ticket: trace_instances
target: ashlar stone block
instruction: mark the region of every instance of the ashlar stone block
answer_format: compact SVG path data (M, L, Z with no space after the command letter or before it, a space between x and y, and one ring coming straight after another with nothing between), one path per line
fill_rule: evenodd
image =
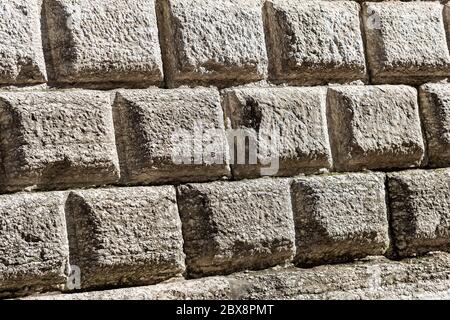
M69 196L67 204L67 216L71 254L70 259L72 265L76 265L80 268L82 288L122 285L138 285L155 283L181 274L184 270L184 262L183 243L180 220L177 209L175 189L170 185L160 187L147 187L100 189L81 191L73 191Z
M328 97L328 104L330 136L334 164L337 171L356 171L364 169L404 168L422 165L424 157L424 148L416 89L408 86L396 86L384 85L382 86L337 86L329 88Z
M63 188L82 185L87 186L100 185L112 183L119 179L119 167L114 135L111 101L109 94L101 92L76 90L77 91L11 92L0 93L0 149L3 154L3 160L1 186L7 190L18 190L28 188L38 188L42 189Z
M257 0L159 0L157 4L160 12L160 28L162 32L162 48L165 67L166 81L170 88L182 85L215 85L221 87L242 83L257 81L265 78L267 74L267 60L261 2Z
M353 1L308 1L286 0L270 0L265 3L266 25L268 36L270 78L275 82L288 82L293 84L308 85L349 82L357 80L367 81L363 41L360 27L359 4Z
M22 84L41 83L47 81L47 76L42 45L40 20L42 0L0 0L0 7L0 84Z
M407 2L391 1L376 3L368 2L363 5L363 17L366 36L368 61L373 83L412 84L420 84L430 80L444 78L450 74L450 57L446 39L443 14L443 7L439 2L425 1L421 2L417 1Z
M105 82L114 83L129 82L155 84L159 85L162 81L163 75L154 0L46 0L46 11L50 45L56 81L66 83Z
M116 133L123 179L123 183L144 183L193 182L219 179L231 175L228 163L228 142L225 134L223 114L218 91L214 89L198 88L200 89L176 89L124 90L119 92L117 96L114 109Z
M296 228L296 239L297 251L295 260L297 264L307 266L348 261L370 255L383 255L389 247L388 220L384 182L385 180L384 174L370 173L351 173L339 175L309 177L294 179L292 186L293 209Z
M423 126L427 141L427 146L429 165L436 167L445 167L450 165L450 84L426 84L420 88L419 92L420 100L420 104Z
M431 251L450 251L450 245L450 171L447 169L437 169L435 170L414 170L388 174L388 179L391 221L395 246L400 257L419 255Z
M64 203L66 196L61 192L52 192L48 193L20 193L12 195L0 195L0 297L7 297L54 289L63 289L67 278L67 269L69 261L69 253L64 212Z
M264 178L260 179L234 182L216 182L204 184L191 184L180 186L178 190L178 204L182 223L186 257L187 270L190 276L197 277L205 275L225 274L240 270L251 269L262 269L289 261L295 253L294 230L288 179L280 179Z
M263 175L293 176L302 173L311 173L330 168L332 163L328 135L326 115L326 87L302 88L286 87L284 88L240 88L229 90L225 93L224 101L227 125L232 128L241 146L247 146L237 150L237 154L231 156L234 177L243 178L255 177ZM252 140L245 145L245 137ZM247 154L248 158L244 158Z

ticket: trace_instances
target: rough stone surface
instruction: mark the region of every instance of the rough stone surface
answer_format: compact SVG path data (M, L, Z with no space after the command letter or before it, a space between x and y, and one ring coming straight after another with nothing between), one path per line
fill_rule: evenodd
M305 173L317 172L321 169L331 167L331 152L329 144L326 116L326 89L321 87L315 88L250 88L234 89L227 92L224 101L227 126L235 130L237 136L241 137L242 145L244 145L244 136L239 136L239 132L246 132L252 140L247 149L246 154L256 155L257 161L239 161L239 157L244 160L242 153L231 157L233 165L233 176L241 178L246 177L256 177L262 175L261 167L268 167L267 163L272 157L278 161L278 169L272 163L275 175L284 176L290 176Z
M229 299L230 293L230 282L224 277L212 277L202 279L184 280L147 286L98 291L70 294L58 294L31 296L25 299L30 300L213 300Z
M409 2L391 1L393 2L367 3L363 5L363 15L367 44L367 55L373 83L390 83L419 84L432 79L444 77L450 75L450 57L446 39L443 17L443 6L438 2Z
M66 214L69 227L70 255L70 263L80 268L82 288L122 285L138 285L155 283L178 275L184 271L184 265L183 242L180 221L177 210L175 189L171 185L161 187L145 187L75 191L69 195Z
M109 94L95 91L65 91L57 92L50 91L46 92L16 92L0 93L0 123L1 137L0 141L3 163L3 178L0 184L7 190L15 190L29 187L34 188L62 188L78 185L88 186L105 184L117 181L119 177L119 168L114 136L111 105Z
M366 80L366 72L362 34L360 29L359 6L355 1L308 1L286 0L268 0L265 5L270 65L270 77L276 82L288 82L296 84L309 84L341 82L347 82L357 80Z
M31 292L63 287L66 282L66 271L69 256L64 213L64 194L60 192L51 193L0 195L0 297L18 295Z
M434 167L445 167L450 165L450 85L446 84L428 84L421 87L419 92L420 98L420 105L424 131L426 135L429 164Z
M192 90L188 89L161 90L157 89L143 90L125 90L118 93L114 109L117 140L122 169L123 182L130 183L154 183L187 181L191 182L213 180L229 175L228 156L228 144L225 136L223 114L218 91L214 89L201 88ZM207 146L212 146L214 150L209 150Z
M146 82L159 85L162 81L162 65L157 26L154 0L46 0L46 10L50 44L55 75L58 82Z
M288 179L260 179L251 181L229 182L218 182L206 184L190 184L178 187L178 203L183 229L183 235L185 242L184 248L186 255L187 270L190 276L197 276L229 273L240 270L251 269L260 269L284 263L292 258L295 252L294 235L294 228L291 205Z
M0 3L0 10L1 14L0 25L0 84L11 83L9 84L40 83L45 82L47 77L43 52L40 28L40 17L42 0L2 0Z
M439 169L435 170L415 170L397 173L388 174L391 221L391 225L393 232L395 246L400 256L412 256L435 250L450 251L450 193L449 189L450 183L450 171L445 169Z
M450 257L447 253L440 253L425 257L400 261L390 261L382 257L373 257L365 261L349 264L321 266L309 269L290 269L257 273L244 274L233 277L239 289L232 290L239 293L233 297L245 300L252 299L290 299L305 300L318 299L322 300L353 299L359 300L386 299L448 299L450 295L449 267Z
M417 166L423 162L425 148L423 141L417 99L417 93L414 88L405 86L385 86L337 86L329 89L328 98L330 137L334 163L337 170L351 171L365 169L402 168Z
M389 247L388 220L384 182L385 182L384 174L370 173L354 173L332 176L309 177L295 179L292 184L292 198L294 217L296 228L296 244L297 248L296 263L303 265L314 265L346 261L371 255L382 255Z
M106 300L129 299L182 299L186 298L201 299L240 299L247 300L286 299L309 300L313 299L324 300L350 299L354 300L383 299L450 299L450 272L448 266L450 262L450 256L446 253L435 253L425 257L395 261L390 261L383 257L376 257L355 263L349 264L321 266L309 269L288 268L284 269L240 273L225 277L217 277L195 280L182 281L152 286L75 294L62 294L27 297L31 300L90 300L97 299Z
M171 87L182 85L205 84L209 85L213 84L222 87L233 84L257 81L265 78L267 73L267 58L261 4L260 0L157 0L160 16L160 29L162 33L162 48L164 56L165 71L167 84Z

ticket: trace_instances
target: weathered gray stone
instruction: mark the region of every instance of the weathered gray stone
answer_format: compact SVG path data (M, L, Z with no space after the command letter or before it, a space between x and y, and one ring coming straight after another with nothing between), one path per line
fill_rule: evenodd
M237 292L233 298L246 300L261 299L286 299L309 300L313 299L328 300L354 299L358 300L387 299L450 299L450 283L449 279L450 273L448 266L450 262L450 256L444 252L420 258L397 261L390 261L382 257L376 257L355 263L349 264L321 266L309 269L289 269L277 271L255 272L233 276L235 286L232 292Z
M419 92L420 100L420 104L423 126L426 136L429 165L436 167L444 167L450 165L450 84L428 84L421 87Z
M405 83L418 84L450 75L450 57L447 44L443 18L443 6L438 2L407 2L394 1L378 3L364 3L363 8L363 17L367 42L367 55L373 83Z
M450 299L450 271L448 267L450 263L450 256L446 253L435 253L421 258L407 259L400 261L390 261L383 257L375 257L350 264L320 266L308 269L288 268L240 273L225 277L214 277L195 280L181 281L144 287L122 289L74 294L59 294L27 297L26 300L88 300L99 299L104 300L137 299L219 299L265 300L270 299L324 300L353 299L357 300L390 299Z
M64 194L60 192L48 193L0 195L0 297L18 295L35 291L41 291L63 287L66 282L66 272L69 256L64 213Z
M228 280L224 277L209 277L209 278L189 280L182 280L169 283L165 283L148 286L125 288L110 290L98 291L70 294L53 294L33 296L25 298L27 300L209 300L213 299L215 300L228 299L230 295L230 285Z
M326 89L321 87L309 88L287 88L240 88L227 91L224 100L227 125L233 129L243 145L245 141L245 135L240 136L239 133L247 133L252 142L246 151L249 156L255 156L253 163L246 161L242 152L231 158L233 165L233 176L241 178L262 176L261 168L271 165L274 170L272 175L289 176L305 173L316 172L323 168L331 168L331 153L328 138L328 133L326 117ZM266 163L273 158L279 163Z
M411 167L419 165L423 162L424 154L424 146L419 115L416 89L405 86L337 86L329 89L328 98L329 103L328 108L329 115L330 141L335 166L337 170L350 171L365 169L400 168Z
M1 14L0 25L0 84L9 84L40 83L45 82L47 78L40 29L40 20L42 0L2 0L0 3L0 10Z
M60 82L130 82L158 84L162 83L162 65L157 26L154 0L46 0L46 10L50 44L56 80Z
M268 0L265 5L270 65L269 69L271 78L276 82L288 82L296 84L313 84L335 82L348 82L356 80L366 80L366 72L363 43L360 27L359 6L355 1L308 1L286 0Z
M291 205L288 179L260 179L236 182L217 182L205 184L190 184L179 187L178 205L183 227L184 247L186 258L187 270L190 276L198 277L203 275L224 274L246 269L260 269L284 263L292 258L295 252L294 236L294 226Z
M88 190L71 192L67 201L66 215L69 227L70 255L70 263L80 268L81 276L81 287L85 288L118 285L138 285L155 283L178 275L184 271L184 264L183 243L180 220L178 215L175 190L171 185L160 187L144 187Z
M261 2L257 0L157 0L157 7L160 13L160 23L163 57L165 66L166 82L171 88L180 85L212 84L223 87L233 84L257 81L265 78L267 73L267 58L264 35Z
M389 174L388 179L390 204L391 224L393 232L395 246L400 256L412 256L435 250L450 251L450 193L449 189L450 185L450 171L445 169L438 169L436 170L415 170Z
M228 161L228 144L225 136L223 114L218 91L214 89L201 88L197 89L152 90L125 90L118 93L114 110L117 142L122 169L123 182L130 183L155 183L187 181L191 182L213 180L230 175Z
M384 174L370 173L353 173L340 175L299 178L294 180L292 184L292 198L294 217L296 228L296 240L297 252L295 262L301 265L314 265L346 261L371 255L383 255L389 246L388 221L384 183Z
M119 177L119 166L115 143L112 116L111 103L109 94L95 91L50 91L46 92L10 92L0 93L0 129L2 133L0 142L3 161L3 178L0 184L7 190L14 190L26 188L58 188L81 185L86 186L107 184L117 181Z

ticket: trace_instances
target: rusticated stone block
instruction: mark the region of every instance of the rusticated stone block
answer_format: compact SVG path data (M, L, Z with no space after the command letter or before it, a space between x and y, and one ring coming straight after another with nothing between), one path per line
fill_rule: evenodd
M157 26L154 0L93 0L89 1L81 0L46 0L46 10L49 38L56 80L60 82L133 82L157 84L162 83L162 65Z
M443 6L438 2L407 2L393 1L378 3L364 3L363 8L363 16L367 42L367 50L368 60L373 83L404 83L419 84L431 80L444 77L450 75L450 57L447 44L443 18Z
M191 184L180 186L178 190L178 205L183 227L184 247L186 255L186 262L189 275L196 277L205 275L224 274L246 269L260 269L284 263L292 258L295 252L294 236L294 229L288 179L259 179L235 182L215 182L207 184Z
M389 246L388 223L385 194L384 179L384 174L370 173L352 173L342 175L311 177L295 179L292 185L292 195L294 218L296 226L296 238L297 252L295 262L301 265L315 265L326 263L342 262L371 255L383 255Z
M365 169L402 168L420 165L424 157L424 146L421 129L417 99L417 93L414 88L405 86L337 86L329 89L328 98L330 137L334 163L337 170L346 171L353 171Z
M450 193L449 189L450 181L450 171L446 169L439 169L437 170L415 170L389 174L388 179L391 217L391 225L393 230L394 242L400 256L413 256L417 254L422 254L431 251L450 251Z
M428 84L421 87L419 92L420 98L420 103L422 119L427 140L428 156L430 166L450 166L450 84Z
M3 154L3 178L1 182L2 187L8 190L16 190L30 187L35 188L57 188L81 185L86 186L107 184L117 181L119 177L119 166L115 143L114 134L111 103L109 94L95 91L50 91L46 92L9 92L0 94L0 124L1 136L0 143Z
M228 145L224 129L223 113L220 102L218 90L201 88L199 89L183 89L165 90L161 89L139 90L125 90L118 93L114 109L117 142L122 169L123 183L161 183L187 181L191 182L213 180L229 175L228 156Z
M359 4L353 1L308 1L286 0L268 0L265 5L268 40L270 67L269 65L270 77L276 82L288 82L296 84L313 84L335 82L348 82L356 80L366 80L366 72L363 43L360 27L359 10Z
M71 192L67 202L67 219L69 227L70 255L71 264L79 266L81 274L81 287L86 288L119 285L136 285L153 283L164 280L182 273L184 269L183 243L180 220L178 215L175 190L171 185L160 187L145 187L110 189L101 189Z
M300 173L307 173L316 172L323 168L331 168L331 153L329 143L326 116L326 89L321 87L309 88L240 88L227 91L225 98L225 109L227 120L243 147L245 143L245 136L253 140L246 151L232 156L233 175L240 178L247 177L256 177L264 174L263 167L267 170L268 175L291 176ZM253 164L244 159L245 153L254 158Z
M64 212L64 202L65 196L61 191L52 193L44 193L5 195L0 196L0 297L18 295L32 291L41 291L49 289L62 289L66 281L65 271L68 265L69 257L69 250L67 239Z
M267 73L267 58L261 4L259 0L157 0L157 6L160 13L160 28L162 32L162 47L166 78L167 84L171 87L182 85L194 85L198 84L209 85L213 84L222 87L229 86L233 84L257 81L265 78Z
M0 10L1 14L0 25L0 84L7 84L38 83L46 81L46 76L45 62L43 53L40 26L40 17L42 0L4 0L0 2Z

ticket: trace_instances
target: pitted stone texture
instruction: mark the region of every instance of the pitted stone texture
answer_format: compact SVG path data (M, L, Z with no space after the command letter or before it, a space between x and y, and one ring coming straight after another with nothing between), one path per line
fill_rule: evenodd
M295 179L292 184L292 195L294 218L296 226L296 243L297 247L296 262L301 265L314 265L346 261L371 255L383 255L389 246L388 223L384 183L384 174L370 173L353 173L333 176L312 177Z
M96 91L49 91L47 92L16 92L0 93L0 108L1 150L3 154L3 171L2 187L8 190L14 190L26 188L58 188L81 185L86 186L107 184L117 181L119 177L119 167L114 136L110 94Z
M363 43L360 27L359 10L359 4L352 1L308 1L286 0L268 0L265 5L270 65L269 69L271 78L276 82L289 82L295 84L314 84L344 82L348 82L356 80L367 80L366 72Z
M424 154L424 148L417 99L417 93L414 88L405 86L337 86L329 89L328 98L330 137L334 163L337 170L348 171L354 171L366 169L402 168L417 166L423 162Z
M64 194L60 192L46 193L6 195L0 196L0 297L18 295L35 291L41 291L53 288L62 288L66 282L66 276L65 271L68 265L69 255L64 214Z
M241 178L248 177L256 177L263 174L262 167L275 175L284 176L291 176L301 173L307 173L316 172L323 168L331 168L331 153L329 143L326 116L326 89L321 87L309 88L246 88L229 90L226 94L225 99L227 125L233 129L244 146L245 135L239 136L240 133L247 132L255 148L248 148L245 153L256 157L252 164L248 161L243 161L244 152L237 153L237 157L233 155L231 157L233 165L233 176Z
M443 6L438 2L406 2L392 1L394 2L368 3L363 5L363 14L367 43L367 55L373 83L405 83L418 84L450 75L450 57L447 45L443 17Z
M428 84L420 87L420 103L423 125L427 140L428 156L430 165L436 167L445 167L450 166L450 84Z
M307 269L291 268L284 268L259 271L238 273L225 277L213 277L191 280L184 280L144 287L128 288L72 294L58 294L26 297L25 300L74 300L173 299L226 299L243 300L290 299L303 300L382 299L450 299L450 270L448 266L450 262L450 254L439 252L422 257L397 261L392 261L382 257L374 257L353 263L321 266Z
M267 55L266 51L261 2L257 0L157 0L160 13L160 28L162 32L162 46L167 84L171 87L181 85L212 84L221 87L264 79L267 74Z
M229 299L230 295L231 287L227 278L223 277L210 277L210 278L176 281L169 283L164 283L148 286L125 288L110 290L96 291L68 294L40 295L27 297L23 300L214 300L218 300Z
M395 245L400 256L412 256L435 250L450 251L450 171L447 169L438 169L436 170L415 170L389 174L388 177L390 203L391 221Z
M292 258L295 252L294 229L288 179L259 179L235 182L217 182L205 184L190 184L178 187L178 203L183 229L187 269L190 276L196 277L204 275L225 274L240 270L251 269L260 269L284 263Z
M40 21L41 9L42 0L0 0L0 10L1 14L0 23L0 84L10 84L41 83L46 81L46 71L42 45Z
M56 78L57 82L146 82L159 85L162 81L162 65L157 26L154 0L46 0L47 21L49 32L49 38Z
M218 91L214 89L199 88L201 89L147 90L125 90L118 93L114 109L117 140L122 169L123 183L145 183L192 182L214 180L230 175L228 163L228 144L225 136L223 114Z
M144 187L75 191L70 194L67 203L67 219L69 227L70 255L71 264L79 266L81 273L81 288L121 285L138 285L155 283L178 275L184 271L184 264L183 243L180 220L178 215L175 190L171 185L160 187Z

